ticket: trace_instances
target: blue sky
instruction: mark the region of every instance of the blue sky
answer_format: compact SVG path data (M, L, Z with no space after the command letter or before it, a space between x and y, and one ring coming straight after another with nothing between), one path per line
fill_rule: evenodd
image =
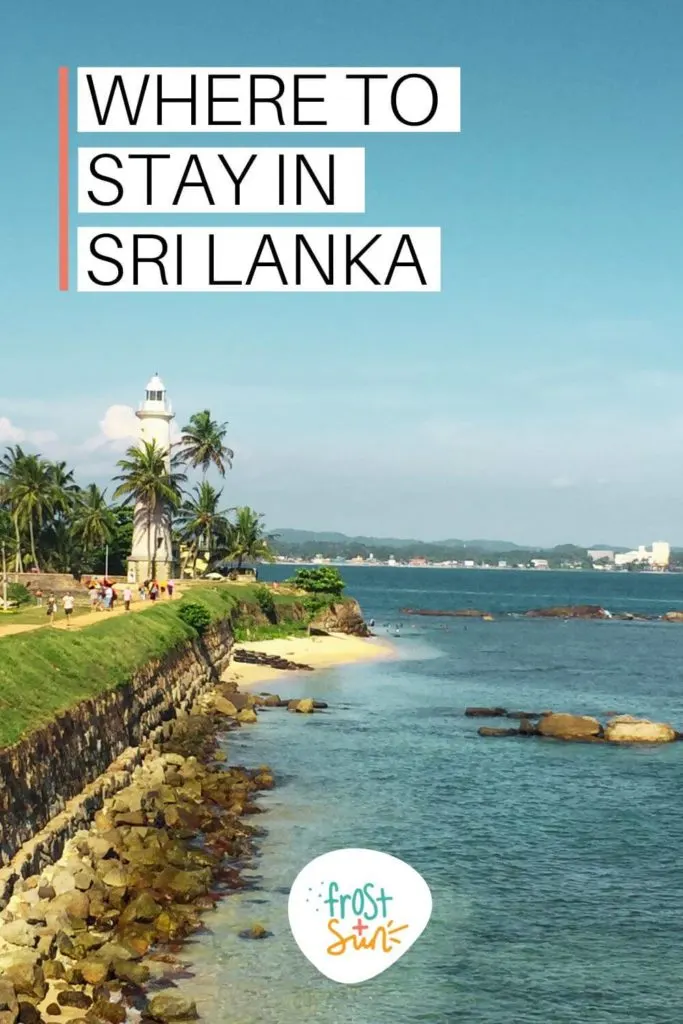
M71 0L69 4L13 5L3 28L0 129L5 157L0 164L0 444L16 439L77 464L82 478L109 478L119 449L99 426L111 405L136 405L153 370L164 376L180 420L204 405L229 423L237 458L226 483L226 504L247 503L266 513L270 525L425 538L497 536L521 542L644 543L660 538L683 545L683 347L683 165L683 76L680 69L683 7L679 0L429 0L348 0L339 6L304 0L250 4L123 1L96 14L92 4ZM294 136L230 135L226 145L365 145L367 214L330 217L242 217L238 223L441 225L443 233L442 293L433 295L59 294L56 267L56 80L60 64L79 65L456 65L462 67L462 132L458 135ZM81 144L143 144L144 138L82 135ZM111 217L111 223L162 223L169 218ZM153 144L189 144L185 137L157 135ZM220 145L223 137L213 135L190 143Z

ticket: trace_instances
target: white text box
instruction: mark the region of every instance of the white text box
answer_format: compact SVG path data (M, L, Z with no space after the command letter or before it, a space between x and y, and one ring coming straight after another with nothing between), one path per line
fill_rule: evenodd
M281 212L322 213L326 212L361 213L365 212L365 162L363 148L328 149L321 147L275 149L184 147L97 148L83 147L78 150L78 213L270 213Z
M82 227L78 229L78 291L204 292L269 291L331 292L346 291L440 292L440 229L431 227L282 228L180 228Z
M138 67L86 67L77 69L78 132L328 132L460 132L460 69L456 67L421 68L354 68Z

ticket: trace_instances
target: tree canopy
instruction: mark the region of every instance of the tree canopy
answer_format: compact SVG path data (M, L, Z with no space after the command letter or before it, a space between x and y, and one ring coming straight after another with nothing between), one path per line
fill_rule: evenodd
M125 574L131 549L135 515L142 515L149 521L159 510L171 528L177 558L181 543L189 547L194 566L201 555L211 567L227 563L240 566L246 562L274 559L261 515L246 505L223 508L223 488L216 488L207 477L212 470L222 479L232 464L234 453L226 444L227 424L214 420L207 409L190 416L176 451L163 451L156 442L141 441L129 447L116 466L112 495L97 482L77 483L75 471L62 461L54 462L19 445L8 446L0 455L0 543L4 545L9 571L22 572L34 568L44 571L81 573L103 571L107 548L111 574ZM200 483L188 483L188 474L201 472Z

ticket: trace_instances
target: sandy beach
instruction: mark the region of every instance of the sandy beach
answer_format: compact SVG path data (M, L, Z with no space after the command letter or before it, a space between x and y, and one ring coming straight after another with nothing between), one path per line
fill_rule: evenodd
M251 642L236 645L235 650L251 651L283 658L315 668L328 668L333 666L394 657L394 647L384 639L374 638L362 638L337 633L324 636L298 637ZM241 687L277 680L286 682L294 673L261 665L232 662L223 675L222 679L238 682Z

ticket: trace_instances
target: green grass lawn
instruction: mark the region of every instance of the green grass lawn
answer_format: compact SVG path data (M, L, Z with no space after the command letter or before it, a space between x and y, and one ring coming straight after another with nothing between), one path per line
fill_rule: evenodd
M32 625L36 624L41 625L48 625L46 601L43 606L27 605L5 612L0 610L0 626L5 625L21 624ZM86 598L85 602L75 604L72 618L76 618L90 611L89 603ZM65 619L63 607L58 603L56 619Z
M53 717L57 712L123 684L148 661L161 657L196 634L179 616L179 609L187 602L203 604L214 622L230 616L239 619L240 630L248 622L249 614L237 616L238 604L249 604L255 611L258 607L252 588L238 585L220 584L214 585L194 586L183 598L157 602L157 606L140 613L107 618L103 612L102 621L73 632L48 628L0 637L0 747L7 746ZM296 602L286 598L278 603L278 614L287 619L287 603L293 606ZM46 617L45 608L31 608L26 613L39 613L39 621ZM6 621L17 621L16 617L8 615Z

